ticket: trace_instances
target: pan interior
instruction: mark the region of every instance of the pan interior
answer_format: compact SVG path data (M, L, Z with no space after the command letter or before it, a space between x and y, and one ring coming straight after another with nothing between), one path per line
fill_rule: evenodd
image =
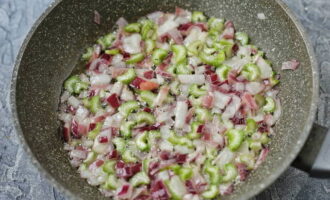
M159 10L173 12L176 5L190 10L200 10L211 16L232 20L238 30L247 32L251 36L252 43L264 50L267 56L273 63L274 68L281 76L280 93L283 109L280 121L275 128L276 134L271 144L271 151L265 162L257 171L253 172L246 182L236 187L235 193L223 199L245 199L256 194L278 177L294 158L308 134L314 110L315 85L316 81L313 75L313 65L306 45L299 31L288 15L276 1L263 1L235 0L217 1L209 0L205 1L171 0L158 1L150 0L113 0L109 1L93 0L67 0L59 3L44 19L36 29L20 55L21 59L18 70L15 98L18 120L24 138L32 153L41 166L53 179L54 184L75 196L84 199L106 199L94 187L90 186L82 179L70 165L67 154L63 149L63 143L59 131L59 123L57 119L57 112L62 85L64 80L72 73L82 70L82 66L79 61L82 53L89 46L99 37L111 31L115 21L123 15L128 21L132 21L151 12ZM302 62L298 71L280 71L281 63L294 58ZM94 9L101 14L101 26L93 23ZM264 13L267 19L261 20L257 18L258 13Z

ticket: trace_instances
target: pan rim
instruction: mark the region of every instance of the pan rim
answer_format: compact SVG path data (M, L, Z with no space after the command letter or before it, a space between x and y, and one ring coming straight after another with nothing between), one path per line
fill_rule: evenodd
M290 165L296 157L302 148L308 137L315 119L319 97L319 75L317 61L310 38L304 29L298 18L295 15L283 1L284 0L275 0L275 1L289 17L297 29L302 38L307 50L311 64L313 84L312 91L312 99L308 117L306 120L306 124L301 134L300 139L302 142L296 145L287 157L283 160L283 164L262 183L263 187L259 187L255 190L251 190L244 195L244 199L248 199L260 193L274 182ZM17 136L18 136L23 149L33 164L52 186L54 187L70 199L81 199L55 179L41 164L31 150L26 141L25 137L21 128L17 112L16 101L16 87L18 72L21 62L22 57L30 40L41 23L53 10L57 6L64 0L55 0L41 15L35 22L28 33L17 55L14 66L11 80L10 93L10 107L14 128Z

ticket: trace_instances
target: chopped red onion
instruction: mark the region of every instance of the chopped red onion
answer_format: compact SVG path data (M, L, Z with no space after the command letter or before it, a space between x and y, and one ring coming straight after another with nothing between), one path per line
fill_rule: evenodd
M209 109L213 107L214 101L214 97L212 93L209 94L202 97L202 106Z
M180 32L175 28L170 30L167 32L167 35L172 39L173 39L176 44L182 44L183 42L183 38Z
M255 165L255 169L259 167L262 162L264 162L269 152L269 148L263 148L261 151L261 152L257 160Z
M67 122L64 124L63 131L63 135L64 141L69 142L71 141L71 136L70 131L71 133L70 128L71 130L70 124L71 123Z
M207 32L203 32L201 28L198 26L192 26L192 27L189 31L189 33L185 39L184 40L184 44L187 45L187 46L195 41L199 40L201 41L205 41L207 36Z
M135 97L132 91L125 85L122 91L120 98L122 101L127 101L134 100L135 98Z
M158 180L156 180L151 183L151 190L150 188L152 199L155 200L165 200L169 199L169 195L166 189L165 185L162 181Z
M145 82L147 81L139 77L137 77L131 82L131 86L135 88L140 89L140 84L144 82Z
M261 57L259 57L256 63L258 66L260 70L260 77L263 79L267 79L272 77L273 75L273 71L269 63L267 63L265 59Z
M161 106L166 98L169 92L169 87L162 87L159 92L155 100L154 101L154 106Z
M120 102L116 93L115 93L111 95L107 98L107 102L114 108L118 108L120 106Z
M225 119L228 119L234 117L235 114L239 109L241 105L241 98L237 97L239 96L233 95L232 96L231 103L228 104L230 105L228 105L223 113L223 116L221 116Z
M248 82L245 87L247 92L248 92L253 95L255 95L259 93L264 90L265 86L262 83L258 82Z
M92 85L105 85L110 83L111 79L111 77L109 75L105 74L100 74L92 76L91 75L90 80Z
M148 79L150 79L154 78L155 74L156 73L152 70L150 70L145 72L144 73L144 77Z
M163 16L164 14L164 13L160 11L156 11L156 12L151 13L147 15L147 18L155 22L156 23L158 23L159 18Z
M180 101L176 103L178 104L177 105L175 111L175 128L183 128L183 127L185 123L186 116L188 111L188 107L186 102L184 101Z
M181 83L186 84L198 84L198 85L206 83L205 82L205 76L203 75L178 75L178 78Z
M252 95L248 93L244 93L242 97L242 102L246 103L247 106L252 110L257 110L258 108L258 106L255 100Z
M170 31L171 30L176 28L180 25L174 21L174 15L172 18L172 16L168 18L163 24L158 27L157 31L158 35L163 35Z
M227 39L234 39L235 31L233 27L229 27L225 29L222 34L222 38Z
M98 11L94 10L94 22L99 25L101 22L101 18L100 20L101 17Z
M280 69L285 70L296 70L299 66L300 64L297 60L293 59L294 60L283 62L282 64L282 68Z
M120 199L130 199L131 195L132 195L133 189L131 185L129 184L124 184L119 190L117 194Z
M121 29L128 24L128 23L125 18L121 17L117 20L116 24L118 25L119 29Z
M86 159L87 155L87 151L81 150L72 150L70 153L70 157L74 159L78 159L82 160Z
M132 35L125 37L124 36L123 43L123 47L124 51L130 54L134 54L142 52L141 51L141 45L140 47L141 41L141 35L139 34L132 34Z

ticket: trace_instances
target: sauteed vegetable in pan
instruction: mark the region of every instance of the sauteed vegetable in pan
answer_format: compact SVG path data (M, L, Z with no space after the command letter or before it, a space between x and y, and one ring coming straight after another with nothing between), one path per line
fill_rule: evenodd
M99 38L94 46L89 48L82 57L86 62L86 72L67 78L61 100L59 119L63 122L63 130L66 150L68 150L72 166L77 168L82 178L86 178L89 184L98 186L103 195L117 199L209 199L232 193L235 184L246 179L250 171L255 170L265 159L269 150L267 146L274 132L272 128L281 115L281 107L275 87L279 82L279 78L273 70L263 51L249 42L248 34L235 29L233 21L204 16L203 12L195 11L191 12L177 7L174 13L154 12L129 25L123 17L117 20L117 30ZM285 63L285 69L295 69L299 64L296 60Z

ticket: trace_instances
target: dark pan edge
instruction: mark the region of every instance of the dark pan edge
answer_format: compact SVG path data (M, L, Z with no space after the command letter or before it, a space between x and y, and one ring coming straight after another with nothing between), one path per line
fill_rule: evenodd
M40 174L44 176L48 182L58 190L62 194L63 194L70 199L82 199L77 197L71 192L65 188L54 179L49 172L46 171L41 165L35 156L30 149L27 143L23 133L20 125L19 120L17 113L16 102L16 84L18 72L22 57L26 48L26 47L34 33L40 24L56 6L62 2L62 0L56 0L49 5L49 6L40 16L34 23L30 30L26 36L17 55L12 74L10 89L10 108L12 116L12 120L14 125L14 129L18 137L23 149L26 153L29 158Z
M290 18L298 30L303 39L307 49L311 63L312 67L313 89L312 102L311 107L309 112L310 114L308 118L304 129L301 134L301 143L296 145L293 150L286 158L283 162L282 166L277 168L277 171L270 176L266 181L262 183L262 187L259 187L259 189L252 191L246 194L244 199L248 199L258 194L272 184L287 168L293 161L300 151L308 137L314 121L316 113L319 96L319 74L317 65L317 61L310 40L301 23L294 14L282 0L276 0L276 1ZM12 114L13 119L14 127L24 150L27 154L31 160L33 164L38 170L46 179L50 183L63 194L70 199L81 199L65 188L60 184L44 169L36 158L32 153L29 146L27 144L22 131L18 118L16 107L16 82L21 59L28 43L39 25L43 20L62 0L55 0L43 13L34 24L27 35L23 43L17 56L13 71L10 90L10 107Z
M302 38L307 50L311 64L312 70L313 87L312 90L312 101L311 106L309 111L310 115L306 121L306 125L302 131L299 140L302 141L298 144L295 144L295 146L291 152L287 156L283 161L283 163L281 166L277 166L276 172L269 176L264 182L260 183L258 190L249 191L242 200L252 198L266 189L288 168L297 156L303 147L309 135L316 117L316 113L318 105L319 97L319 76L318 65L317 61L312 44L308 35L303 26L299 20L286 4L281 0L276 0L276 3L278 3L294 24L298 30Z

